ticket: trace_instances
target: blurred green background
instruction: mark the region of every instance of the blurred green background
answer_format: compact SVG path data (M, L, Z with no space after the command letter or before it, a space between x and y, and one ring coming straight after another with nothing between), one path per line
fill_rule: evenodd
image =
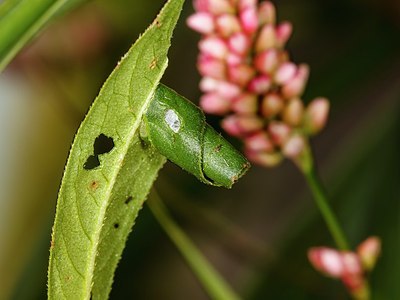
M400 77L400 2L396 0L337 0L317 1L276 0L278 19L294 22L294 35L287 46L295 63L306 62L311 66L311 76L304 99L309 100L316 96L326 96L331 100L332 112L326 130L313 140L320 171L336 210L354 247L371 234L381 236L383 243L383 254L371 278L374 299L400 299ZM56 20L18 56L0 77L0 299L44 299L46 295L46 279L48 252L58 189L73 136L100 87L120 58L154 18L164 1L160 0L111 1L100 0L87 3ZM161 172L155 186L177 220L216 267L245 299L349 299L341 283L321 276L311 268L306 258L307 248L320 245L334 246L316 209L303 179L290 161L276 168L266 169L255 166L231 191L204 186L191 176L169 163ZM198 282L164 234L145 206L131 235L116 274L110 299L208 299ZM186 28L184 20L193 10L188 0L174 36L168 69L162 81L195 102L199 100L198 75L195 67L198 35ZM218 118L208 116L209 122L218 128Z

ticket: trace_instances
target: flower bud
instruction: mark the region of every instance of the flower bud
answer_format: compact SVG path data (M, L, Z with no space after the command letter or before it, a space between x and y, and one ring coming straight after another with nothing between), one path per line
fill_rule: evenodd
M242 115L251 115L256 113L258 108L258 100L256 94L244 93L235 98L232 104L232 110L236 113Z
M276 47L276 42L277 44L275 29L273 25L267 24L262 27L261 31L258 36L255 46L255 49L257 53Z
M260 25L269 24L275 25L276 14L274 5L269 1L264 1L259 4L258 13L258 14Z
M308 133L315 134L321 130L322 130L326 123L328 117L329 109L329 101L325 98L316 98L309 104L306 110L305 115L305 127Z
M284 22L280 24L279 24L276 29L276 35L277 47L282 48L284 47L290 37L292 33L292 24L288 22Z
M240 87L232 83L225 81L219 81L219 82L216 88L216 92L226 99L232 99L238 96L241 92L241 91Z
M274 79L277 84L281 85L285 84L294 77L297 71L297 67L294 63L288 62L284 62L286 63L281 64L277 70L274 76Z
M357 251L364 269L367 271L371 271L375 266L377 260L380 254L381 250L381 243L379 238L374 236L372 236L367 239L358 246Z
M304 110L303 102L298 98L292 98L284 108L282 117L284 122L291 126L295 127L301 124L302 120L303 120Z
M282 88L282 93L285 97L286 98L291 98L300 96L303 93L305 85L307 81L309 73L309 69L307 65L303 64L298 67L298 68L296 73L294 77L293 77L288 81L285 84Z
M269 118L274 116L281 112L284 106L284 101L279 95L274 93L270 93L265 96L264 97L262 101L261 108L261 112L264 117Z
M262 129L263 123L261 119L255 116L245 116L231 115L225 118L224 118L221 124L222 128L229 134L233 136L237 136L240 137Z
M286 124L282 122L278 121L271 121L268 127L268 132L272 140L276 145L283 146L288 139L291 133L291 128Z
M239 16L242 27L244 32L251 35L252 34L256 32L258 27L258 17L257 12L255 7L254 7L249 6L240 11Z
M203 110L208 113L218 115L223 115L229 112L231 104L230 101L224 98L217 94L213 93L208 93L210 94L204 94L200 99L200 105Z
M248 86L249 91L258 94L263 94L267 92L271 86L271 80L269 76L265 75L261 75L256 77L251 80Z
M213 18L211 14L204 12L199 12L190 16L187 20L187 25L194 30L200 33L205 34L209 34L213 32L215 27Z
M217 79L221 79L221 80L225 79L226 73L226 69L225 65L223 61L206 55L201 55L199 58L198 64L197 66L199 71L202 76L212 77Z
M295 159L299 157L303 151L306 145L306 144L305 140L303 136L298 134L296 134L289 137L289 138L284 144L282 150L283 154L287 157L292 158L290 159Z
M194 0L193 3L194 6L196 11L207 11L215 15L217 15L225 13L233 13L234 9L229 0Z
M241 55L245 55L250 49L251 44L249 39L248 36L243 33L239 32L238 32L234 34L228 39L228 46L230 50L236 54Z
M262 166L269 167L273 167L277 165L282 161L283 157L279 152L273 152L271 153L263 151L258 152L252 151L248 149L245 149L245 154L246 156L249 160Z
M270 49L260 53L255 57L254 62L255 68L260 72L267 75L271 74L276 68L278 65L279 61L278 54L276 49Z
M206 54L216 58L223 59L225 58L228 52L228 49L223 39L217 37L211 36L205 38L199 42L199 46L200 50L203 54Z
M254 152L260 152L262 151L271 152L274 150L274 146L267 134L267 133L263 131L259 131L245 138L245 145L247 150Z
M216 78L208 77L203 77L200 82L199 85L199 87L201 91L206 93L209 92L216 91L219 84L219 80L214 79Z
M249 81L254 77L255 71L253 68L248 65L244 64L239 64L237 65L229 66L228 69L228 77L231 82L243 87L247 85Z
M343 274L344 269L340 252L336 250L330 248L322 247L318 247L312 248L308 251L308 256L309 260L314 267L316 269L330 277L336 278L340 278Z
M241 29L240 24L238 20L234 15L228 14L223 14L216 19L216 28L219 34L224 37L228 37L235 33L239 32Z

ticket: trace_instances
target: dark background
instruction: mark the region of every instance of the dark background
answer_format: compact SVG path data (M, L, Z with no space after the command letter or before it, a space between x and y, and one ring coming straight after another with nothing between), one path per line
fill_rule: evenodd
M276 0L279 21L290 20L294 26L294 34L287 46L295 63L307 62L311 68L311 77L303 99L307 102L317 96L330 98L332 110L327 128L312 141L321 174L338 215L354 247L370 235L382 237L383 254L371 278L374 299L400 299L400 206L400 134L400 2L395 0L347 0L309 1ZM57 19L26 49L14 61L0 78L0 299L44 299L46 295L46 274L50 236L58 190L64 166L73 137L90 104L118 60L153 19L163 4L162 0L109 1L103 0L90 2ZM156 184L157 189L179 223L222 274L245 299L349 299L341 283L324 277L313 270L306 258L307 250L313 246L333 246L332 241L298 170L288 161L271 170L253 166L250 172L229 191L201 185L195 178L169 163L161 172ZM200 285L145 206L139 216L116 273L111 299L208 299ZM198 74L195 67L198 35L187 28L184 21L193 10L188 0L173 39L169 66L162 81L196 103L199 99ZM208 116L208 121L218 129L218 118Z

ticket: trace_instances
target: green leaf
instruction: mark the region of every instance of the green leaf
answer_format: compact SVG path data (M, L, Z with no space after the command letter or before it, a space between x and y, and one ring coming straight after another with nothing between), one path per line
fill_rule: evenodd
M129 232L155 178L165 159L153 146L144 144L139 138L139 125L167 64L167 54L171 37L183 4L184 0L169 0L153 23L131 48L107 80L78 131L70 153L59 195L50 253L50 262L48 276L48 299L106 299L110 291L114 272L124 247Z
M0 73L7 65L24 46L57 14L66 9L70 8L83 0L7 0L0 5Z

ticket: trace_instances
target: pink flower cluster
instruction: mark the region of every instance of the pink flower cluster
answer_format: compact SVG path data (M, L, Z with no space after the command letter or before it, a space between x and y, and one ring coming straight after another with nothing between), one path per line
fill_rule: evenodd
M324 247L319 247L310 249L308 255L310 261L316 269L330 277L341 279L344 284L352 295L357 299L368 299L368 285L366 279L366 273L371 271L374 267L381 250L381 244L379 238L375 237L370 237L359 245L356 252L346 251L339 251L335 249Z
M307 137L320 131L325 125L329 109L329 102L324 98L314 99L306 108L300 97L304 90L309 74L309 67L304 64L297 65L289 60L289 56L284 47L292 32L292 26L288 21L276 25L275 7L270 1L264 1L260 3L256 0L194 0L195 13L187 19L188 26L202 34L199 44L200 52L198 60L198 69L203 78L200 83L200 89L204 93L200 100L201 107L208 113L225 116L222 122L223 129L229 134L240 138L244 141L246 154L250 160L265 166L277 165L284 156L294 159L300 155L307 145Z

